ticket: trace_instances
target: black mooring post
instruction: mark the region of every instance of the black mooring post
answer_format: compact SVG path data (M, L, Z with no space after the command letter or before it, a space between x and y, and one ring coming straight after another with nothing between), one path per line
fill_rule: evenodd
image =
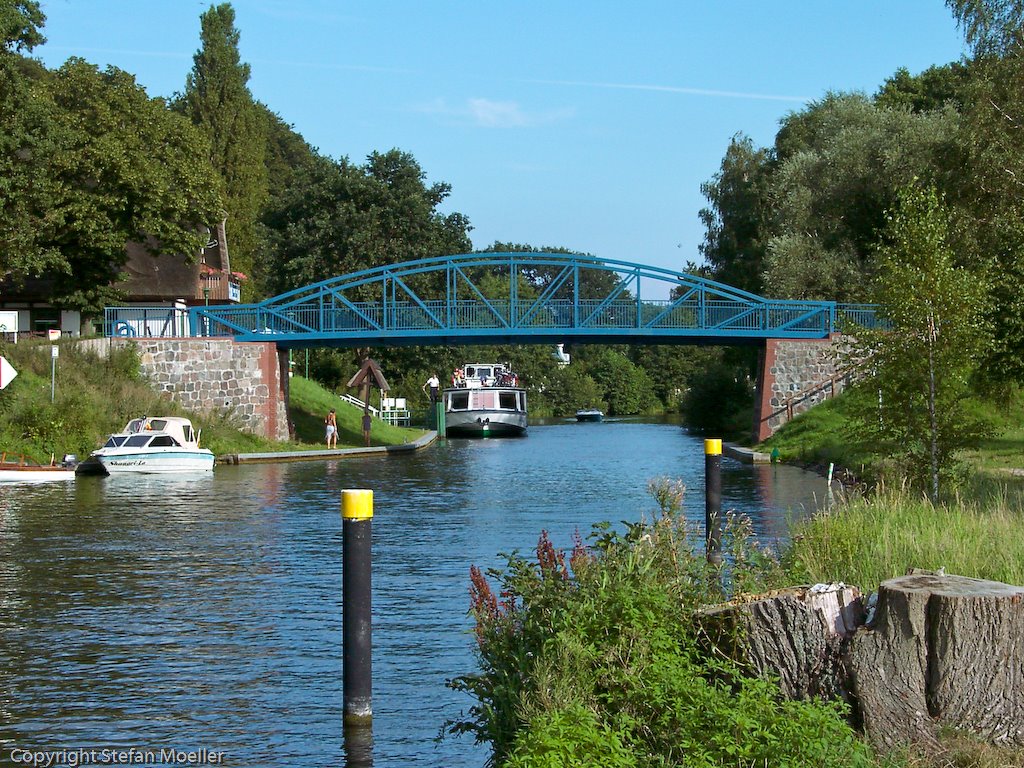
M371 611L371 541L373 506L373 494L371 490L351 489L342 491L343 546L343 693L345 726L372 726L372 634Z
M706 553L707 561L716 566L722 564L721 543L721 462L722 443L721 439L706 439L704 443L705 451L705 471L706 505L705 523L706 535Z

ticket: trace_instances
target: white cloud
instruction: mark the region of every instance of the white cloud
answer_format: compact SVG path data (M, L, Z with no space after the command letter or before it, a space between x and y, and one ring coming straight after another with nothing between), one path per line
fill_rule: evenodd
M482 98L468 99L467 107L469 114L476 124L485 127L521 127L529 124L530 120L517 103L496 101Z
M627 90L652 91L711 97L732 98L750 100L762 100L796 102L805 102L810 101L812 97L728 91L650 84L634 84L602 82L546 80L529 81L540 84Z
M542 112L527 112L515 101L501 101L484 98L470 98L462 106L452 106L440 99L419 107L417 111L441 116L462 124L469 124L486 128L507 128L530 127L563 120L572 116L574 110L567 108Z

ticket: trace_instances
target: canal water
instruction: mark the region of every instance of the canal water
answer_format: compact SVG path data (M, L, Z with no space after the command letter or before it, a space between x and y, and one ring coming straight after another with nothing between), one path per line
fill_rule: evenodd
M484 441L451 440L411 455L321 462L220 467L210 476L78 478L73 483L0 488L0 765L12 764L12 749L222 750L224 766L343 766L341 652L341 489L373 489L374 766L480 767L487 758L486 746L450 737L436 741L444 723L469 707L471 700L446 688L445 680L475 670L468 606L468 567L503 565L502 552L531 551L544 528L558 546L569 547L575 530L587 535L595 521L633 521L655 508L646 486L655 477L682 479L687 485L685 508L694 521L703 521L703 443L675 424L609 420L599 424L551 423L531 426L528 438ZM749 514L759 535L784 537L788 519L807 513L826 489L823 478L788 467L751 467L723 458L723 507Z

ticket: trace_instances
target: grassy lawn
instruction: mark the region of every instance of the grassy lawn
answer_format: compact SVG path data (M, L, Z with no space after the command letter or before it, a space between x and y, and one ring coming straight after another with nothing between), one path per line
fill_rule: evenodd
M290 383L290 396L291 416L295 426L296 439L307 449L312 445L325 448L324 418L331 408L336 408L339 448L363 446L362 426L362 410L342 400L335 394L325 389L315 382L299 376L293 376ZM425 433L424 429L396 427L374 417L371 432L371 446L398 445L414 441Z
M871 450L871 446L858 436L857 427L850 400L844 396L827 401L798 416L758 447L759 451L770 453L777 448L782 461L822 463L833 462L857 472L862 472L875 466L878 458Z
M831 399L796 418L759 446L758 450L770 453L776 447L783 461L812 462L832 462L873 477L883 458L874 452L874 447L859 436L855 413L860 404L849 394ZM1024 486L1024 394L1016 392L998 402L977 400L972 403L973 409L992 426L992 434L983 440L977 448L963 451L961 457L970 471L985 478L1006 480L1014 486L1015 470L1020 470L1020 484Z

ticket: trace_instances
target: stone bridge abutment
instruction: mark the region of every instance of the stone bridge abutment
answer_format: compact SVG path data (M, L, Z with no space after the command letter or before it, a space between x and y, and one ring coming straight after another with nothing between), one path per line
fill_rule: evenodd
M753 429L753 439L758 443L766 439L792 418L828 398L839 394L849 381L849 374L837 369L833 344L840 334L833 334L830 338L807 340L781 339L768 339L760 351Z
M142 371L157 391L165 393L171 400L194 412L225 415L244 430L269 439L284 441L289 439L287 407L288 397L288 353L272 342L238 342L225 338L112 338L83 340L79 344L103 357L110 349L134 345L138 351Z

